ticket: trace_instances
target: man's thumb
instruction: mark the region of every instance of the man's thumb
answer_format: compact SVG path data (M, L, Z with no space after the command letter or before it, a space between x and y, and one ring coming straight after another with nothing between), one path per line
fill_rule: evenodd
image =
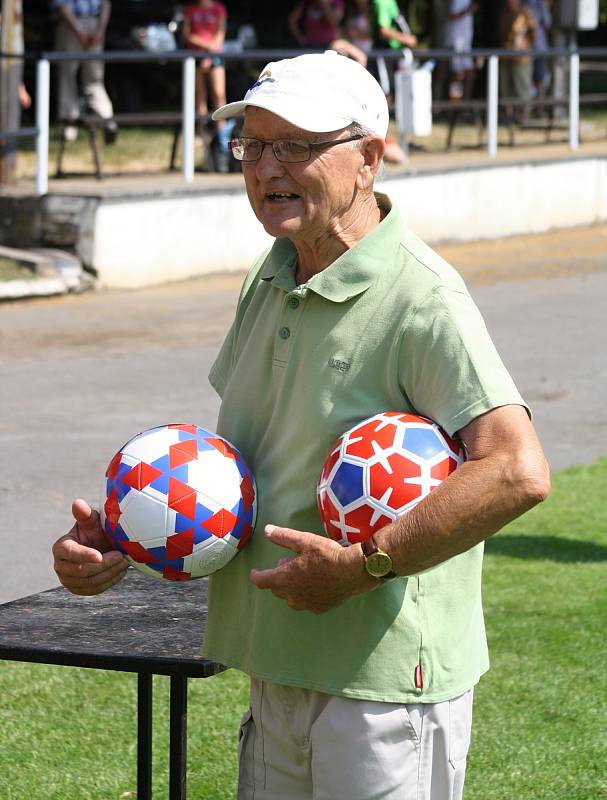
M98 530L99 526L99 515L97 511L93 510L89 504L83 498L78 498L73 501L72 506L72 514L80 529L84 531L94 530Z

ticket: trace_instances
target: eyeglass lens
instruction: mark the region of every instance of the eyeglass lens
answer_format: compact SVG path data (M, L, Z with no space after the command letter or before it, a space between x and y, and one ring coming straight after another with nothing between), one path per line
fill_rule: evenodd
M265 144L271 144L275 156L279 161L286 162L294 162L306 160L310 157L311 152L309 144L303 141L289 140L279 140L269 143L256 139L242 137L231 140L230 145L233 155L237 160L246 161L255 161L259 159Z

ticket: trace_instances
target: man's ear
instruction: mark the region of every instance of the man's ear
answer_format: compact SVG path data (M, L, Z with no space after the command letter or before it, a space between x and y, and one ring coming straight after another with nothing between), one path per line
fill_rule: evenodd
M375 177L381 165L385 149L385 140L379 136L369 136L364 140L361 152L363 159L357 177L357 185L359 189L366 189L372 186Z

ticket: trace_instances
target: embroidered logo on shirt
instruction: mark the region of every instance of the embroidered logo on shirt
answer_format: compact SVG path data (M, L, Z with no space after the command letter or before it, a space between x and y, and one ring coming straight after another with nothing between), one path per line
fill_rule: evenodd
M333 358L330 358L328 362L329 366L342 372L347 372L350 368L350 363L345 361Z

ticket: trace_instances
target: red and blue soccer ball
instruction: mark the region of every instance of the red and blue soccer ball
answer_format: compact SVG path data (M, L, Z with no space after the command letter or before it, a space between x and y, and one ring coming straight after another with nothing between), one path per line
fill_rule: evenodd
M325 462L317 487L317 502L321 518L328 536L346 546L362 541L383 527L409 511L455 470L465 459L463 446L447 435L435 422L413 414L396 412L383 412L361 422L342 435L335 444Z
M246 544L254 527L256 514L256 493L254 477L238 450L223 438L203 428L188 424L171 424L144 431L127 442L112 459L105 474L100 504L102 528L112 547L124 553L133 566L149 575L170 580L184 580L206 576L226 565Z

